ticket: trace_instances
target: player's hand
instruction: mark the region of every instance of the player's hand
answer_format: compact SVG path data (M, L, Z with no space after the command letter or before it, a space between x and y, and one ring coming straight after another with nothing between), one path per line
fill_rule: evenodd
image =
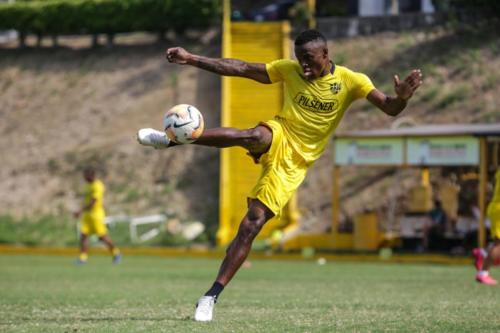
M169 62L172 63L182 64L186 64L191 54L183 48L181 47L175 47L167 49L166 53L166 57Z
M404 82L400 80L398 75L394 75L394 88L397 96L403 100L407 100L412 97L413 94L419 86L423 83L422 78L422 74L420 69L415 69L405 78Z
M75 218L79 218L81 214L81 211L75 211L73 214L73 215Z

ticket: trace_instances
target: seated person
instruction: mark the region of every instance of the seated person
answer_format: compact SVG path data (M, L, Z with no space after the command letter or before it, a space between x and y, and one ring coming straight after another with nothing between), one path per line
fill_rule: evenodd
M446 214L442 206L441 201L436 199L434 202L434 207L429 213L430 223L423 228L423 247L425 250L429 249L429 240L443 238L445 234L446 230L447 218ZM439 248L439 246L432 246L432 248Z

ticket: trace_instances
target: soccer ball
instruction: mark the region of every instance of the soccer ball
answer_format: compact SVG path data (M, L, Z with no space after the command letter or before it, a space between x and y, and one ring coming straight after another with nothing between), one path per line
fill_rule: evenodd
M204 121L201 112L194 106L186 104L179 104L168 110L164 117L164 129L169 139L178 144L185 144L192 143L200 137L204 129Z

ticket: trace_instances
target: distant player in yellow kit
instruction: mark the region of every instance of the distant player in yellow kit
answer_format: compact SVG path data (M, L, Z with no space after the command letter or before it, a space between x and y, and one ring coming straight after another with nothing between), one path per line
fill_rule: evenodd
M96 178L96 171L92 168L89 167L84 170L83 175L84 178L87 183L85 187L85 197L83 205L81 209L74 213L75 217L81 217L80 222L80 254L77 263L80 264L85 264L88 259L88 237L93 234L96 234L103 243L107 246L113 257L113 263L119 263L121 259L121 255L119 249L115 247L112 241L108 235L106 225L104 224L105 212L103 205L103 199L105 188L104 184L100 180Z
M295 53L297 60L277 60L267 64L259 63L250 63L235 59L214 59L192 54L180 47L168 48L166 55L169 62L190 65L222 75L244 77L266 84L282 82L284 86L284 104L282 110L271 120L259 123L256 127L243 130L232 128L217 128L205 130L195 144L221 148L235 146L243 147L262 167L262 174L248 197L248 210L241 223L237 234L228 248L214 284L198 301L195 316L196 321L212 321L213 308L217 298L248 256L253 241L265 223L280 212L303 180L308 169L323 152L331 136L350 104L357 99L365 98L388 115L397 116L406 106L408 101L422 82L421 70L413 70L407 78L401 81L398 76L394 76L395 97L388 96L376 89L367 76L335 64L330 60L326 39L318 30L306 30L295 39ZM157 148L173 146L162 131L146 128L138 131L138 143Z
M478 271L476 275L476 281L483 284L492 285L498 284L497 280L493 279L489 274L489 269L500 257L500 169L497 169L495 176L495 188L493 197L487 208L487 215L491 223L490 230L492 242L489 246L487 251L480 249L474 249L473 253L476 258L476 267Z

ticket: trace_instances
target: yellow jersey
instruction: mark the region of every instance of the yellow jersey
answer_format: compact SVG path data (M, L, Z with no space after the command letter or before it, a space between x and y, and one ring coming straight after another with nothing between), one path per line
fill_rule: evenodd
M490 227L490 231L492 238L496 239L500 239L500 169L497 169L495 176L495 185L493 197L490 202L487 208L487 215L491 223Z
M499 203L500 205L500 169L498 169L495 174L495 185L493 197L491 200L492 203Z
M84 204L87 205L95 198L95 202L89 211L85 212L91 215L101 214L104 215L103 196L104 196L105 188L104 184L100 180L96 179L92 182L86 184L85 189L85 200Z
M357 99L366 97L375 87L372 82L365 74L354 72L343 66L335 65L334 74L329 73L324 76L311 81L305 79L302 69L297 61L280 59L266 64L267 73L272 83L283 82L284 86L284 102L282 110L276 115L275 120L280 122L286 134L290 139L293 149L297 151L308 165L312 164L324 151L331 135L337 127L345 112L351 103Z

